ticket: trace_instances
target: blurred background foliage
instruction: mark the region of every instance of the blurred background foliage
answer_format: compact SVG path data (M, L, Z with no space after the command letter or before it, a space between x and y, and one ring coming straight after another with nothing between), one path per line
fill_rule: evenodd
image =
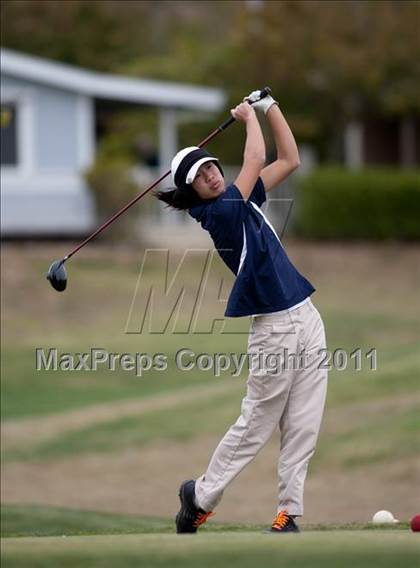
M411 1L286 1L173 1L73 0L2 0L1 37L2 46L67 63L106 72L225 88L230 106L239 101L251 90L269 83L282 106L287 109L287 116L299 141L311 143L316 149L321 160L328 160L335 131L350 118L363 112L390 117L420 113L420 44L418 36L420 3ZM242 132L236 131L229 137L219 137L213 144L214 151L221 152L228 163L237 163L241 160ZM215 122L214 116L211 121L184 125L180 129L180 145L198 142ZM131 121L156 136L153 120L142 112L135 116L131 113ZM128 155L127 147L117 149ZM134 134L128 136L133 144Z
M115 159L108 161L102 157L97 159L94 165L86 174L86 180L94 194L99 223L103 223L108 219L125 204L132 200L138 194L139 188L129 174L129 170L130 164L123 160ZM105 236L106 241L132 238L135 227L138 222L139 213L137 208L132 207L124 214L123 222L115 223L110 230Z
M356 172L335 166L319 167L299 181L297 195L297 210L294 226L294 235L306 238L328 240L346 239L375 240L397 239L407 241L420 239L420 179L419 172L415 170L398 170L394 168L370 168Z
M419 38L420 2L403 0L291 1L187 1L65 0L2 0L1 41L4 47L103 72L223 88L228 98L228 107L218 114L181 120L178 129L180 147L199 143L249 91L269 84L285 113L299 144L308 144L314 153L315 161L328 168L299 181L300 210L291 231L307 238L379 238L420 239L420 225L412 219L419 215L420 191L418 169L408 177L397 173L389 177L376 169L358 176L344 169L332 171L327 166L341 162L343 131L351 120L396 121L403 119L417 119L420 115L420 43ZM98 136L97 161L86 177L95 194L100 215L104 218L116 209L113 187L123 188L128 200L136 194L136 187L129 180L124 170L141 163L155 168L158 143L158 111L154 108L102 109L97 106ZM244 129L232 128L228 135L217 137L211 144L212 152L223 157L224 164L239 164L242 160ZM275 145L263 120L268 160L275 159ZM391 219L399 211L401 223ZM365 209L367 219L356 213ZM368 207L368 194L373 201Z

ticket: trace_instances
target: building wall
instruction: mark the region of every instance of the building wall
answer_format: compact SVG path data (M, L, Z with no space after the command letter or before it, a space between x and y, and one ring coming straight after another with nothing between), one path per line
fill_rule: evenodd
M73 94L55 90L45 87L38 87L36 91L35 106L35 162L41 172L69 172L78 171L78 164L77 147L78 143L77 104L77 97Z
M18 142L17 146L18 162L16 166L1 166L2 188L1 197L2 213L2 234L6 236L37 235L76 235L88 232L95 224L94 202L83 177L83 172L94 160L94 113L92 100L87 97L2 75L2 105L15 101L17 108L17 122L16 127Z

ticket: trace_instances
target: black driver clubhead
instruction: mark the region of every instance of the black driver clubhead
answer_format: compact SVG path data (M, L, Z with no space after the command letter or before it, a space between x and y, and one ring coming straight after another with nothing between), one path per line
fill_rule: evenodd
M57 291L63 291L66 289L67 281L67 274L64 265L64 260L60 260L52 263L50 267L46 276L50 283L53 288Z

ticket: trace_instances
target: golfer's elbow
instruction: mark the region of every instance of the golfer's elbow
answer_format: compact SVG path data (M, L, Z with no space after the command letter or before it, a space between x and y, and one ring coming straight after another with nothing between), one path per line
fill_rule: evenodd
M293 150L289 153L288 158L290 165L292 171L296 170L301 164L298 148L296 144L294 144L294 148L290 149Z
M301 164L300 158L298 154L297 156L291 159L289 163L290 168L291 172L296 171L294 170L298 169Z
M288 156L284 156L283 158L278 158L278 161L286 165L286 167L288 174L290 174L296 170L301 164L300 159L298 152L294 153Z

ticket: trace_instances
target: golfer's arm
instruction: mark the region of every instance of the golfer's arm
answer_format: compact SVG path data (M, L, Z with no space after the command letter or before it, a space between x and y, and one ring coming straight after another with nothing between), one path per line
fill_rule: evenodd
M253 114L246 123L246 141L244 151L244 155L243 164L240 172L234 183L239 190L243 198L247 200L251 194L257 180L265 163L265 143L259 122L255 114Z
M277 159L262 170L261 175L265 188L267 192L275 187L291 174L300 164L299 153L293 134L285 118L277 105L272 105L266 115L272 130L275 142L277 153Z

